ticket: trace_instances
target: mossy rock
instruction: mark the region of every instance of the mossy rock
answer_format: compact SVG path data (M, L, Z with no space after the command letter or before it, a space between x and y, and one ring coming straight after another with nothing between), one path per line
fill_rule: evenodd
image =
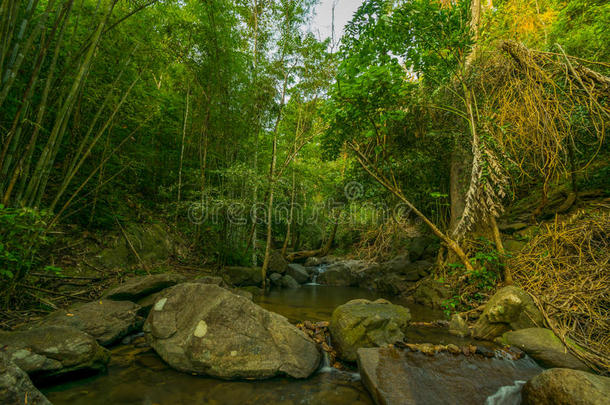
M521 289L514 286L508 286L499 290L493 295L485 306L483 313L473 327L472 332L474 338L486 340L492 340L497 337L510 330L515 330L543 326L543 317L530 295Z
M573 355L569 351L562 342L551 330L544 328L528 328L504 333L502 337L502 343L518 347L530 356L539 364L543 367L550 368L556 367L561 368L567 368L585 371L589 371L589 368L581 361ZM568 341L569 344L577 347L574 342Z
M545 371L528 381L522 391L523 405L600 405L608 404L610 393L610 378L581 371L562 368L554 368Z
M373 302L363 299L356 299L336 308L332 315L329 327L334 344L338 351L340 357L344 360L354 362L357 358L357 349L364 347L380 347L403 340L405 331L411 318L409 309L381 299Z

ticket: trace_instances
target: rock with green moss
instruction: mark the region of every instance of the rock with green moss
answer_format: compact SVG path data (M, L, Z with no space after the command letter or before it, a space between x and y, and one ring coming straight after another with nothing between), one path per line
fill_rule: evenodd
M27 374L16 365L6 354L0 353L0 403L5 404L20 404L35 405L53 405L34 386Z
M73 328L57 326L46 326L29 330L10 332L0 332L0 345L4 347L4 351L11 360L21 369L30 375L33 379L38 381L76 372L90 373L104 371L110 358L110 353L99 345L94 338L85 333Z
M561 341L551 330L544 328L528 328L504 333L502 337L502 343L517 347L526 353L542 366L547 368L551 368L555 367L589 371L589 368L569 351Z
M421 282L421 283L413 294L413 299L418 303L434 308L441 308L444 302L451 297L451 291L442 283L430 278Z
M483 313L472 328L472 334L474 338L485 340L492 340L497 337L510 330L515 330L543 326L543 319L542 315L536 306L532 298L524 291L514 286L508 286L499 290L493 295L485 306Z
M589 373L583 371L561 368L555 368L546 370L526 383L522 391L523 405L607 405L610 401L610 378Z
M398 305L394 305L387 301L381 299L372 302L364 299L356 299L338 307L334 310L329 326L333 341L341 358L347 361L356 361L358 348L367 347L380 347L403 340L405 331L411 318L409 309Z

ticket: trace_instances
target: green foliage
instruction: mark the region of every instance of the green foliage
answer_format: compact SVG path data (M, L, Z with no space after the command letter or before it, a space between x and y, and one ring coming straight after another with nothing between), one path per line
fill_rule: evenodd
M24 277L31 268L38 265L40 258L37 253L50 243L50 238L45 234L46 226L49 217L47 213L28 208L14 208L6 207L0 204L0 276L3 283L12 282L17 282ZM44 270L55 272L62 270L48 265Z

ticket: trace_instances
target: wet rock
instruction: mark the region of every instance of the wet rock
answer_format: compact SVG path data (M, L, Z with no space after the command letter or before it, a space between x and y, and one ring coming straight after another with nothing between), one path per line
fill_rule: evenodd
M262 276L260 268L241 267L233 266L235 267L224 267L224 274L228 279L230 283L236 286L259 286L262 282Z
M286 274L290 276L300 284L306 283L309 279L309 274L305 267L299 264L292 263L294 264L289 264L287 269Z
M339 262L328 266L325 271L319 274L317 281L321 284L333 286L355 286L358 284L358 280L352 271L352 269L349 265L344 262Z
M278 273L283 274L287 271L288 267L288 262L285 260L280 251L274 250L270 252L270 255L268 269L268 273Z
M472 332L473 337L480 339L491 340L509 330L515 330L535 327L543 325L543 317L532 299L525 291L513 286L508 286L499 290L493 295L485 306L482 314L473 327Z
M610 378L592 374L583 371L560 368L554 368L545 371L528 381L523 388L522 395L524 405L601 405L608 404L610 396Z
M34 386L27 374L14 363L4 354L0 352L0 403L5 404L11 404L20 405L24 404L33 405L52 405Z
M450 321L449 326L449 332L454 335L461 337L465 337L470 335L470 330L468 325L466 321L462 318L460 314L453 314Z
M286 274L287 275L282 276L280 283L281 287L289 289L295 289L300 288L300 284L292 277L291 276Z
M35 325L56 326L65 326L74 328L84 332L95 338L101 345L106 346L113 344L129 334L140 331L144 320L138 313L142 307L130 301L116 301L104 299L73 307L67 310L59 310L52 313Z
M428 280L423 280L413 294L413 299L418 303L434 308L441 308L444 301L451 297L451 294L448 288L442 283L432 279L426 279Z
M271 284L275 286L281 286L281 283L282 275L278 273L271 273L269 277Z
M180 371L228 379L241 378L267 378L279 375L286 375L298 378L306 378L316 370L320 360L320 355L314 342L280 315L266 310L246 299L214 285L185 283L167 289L156 303L147 320L144 329L153 349L172 367Z
M526 380L539 373L540 369L523 360L511 363L505 360L455 355L445 352L437 353L433 356L391 348L360 348L358 352L358 367L364 384L377 405L406 405L439 404L464 405L483 404L487 397L495 393L500 387L513 384L515 380Z
M103 371L110 358L110 353L99 345L91 336L74 328L55 326L49 326L29 330L10 332L0 332L0 345L4 347L4 352L18 367L27 373L35 380L43 380L77 372L88 373Z
M105 293L106 298L114 300L120 300L135 301L142 298L184 281L186 281L185 277L181 275L172 273L165 273L161 274L157 274L132 278L117 287L113 288Z
M522 350L535 360L540 365L547 368L558 367L589 371L589 368L581 361L573 355L572 355L561 341L551 330L543 328L529 328L505 333L502 337L502 343L515 346Z
M356 361L356 353L358 348L365 347L378 347L400 341L404 338L404 331L407 327L411 316L409 309L398 305L394 305L385 300L370 301L362 299L356 299L334 309L330 323L330 331L335 345L341 358L347 361Z

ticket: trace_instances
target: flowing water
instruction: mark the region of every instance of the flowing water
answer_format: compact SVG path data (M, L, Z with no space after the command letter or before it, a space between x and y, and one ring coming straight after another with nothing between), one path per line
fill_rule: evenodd
M114 348L111 362L106 374L42 389L54 405L178 405L182 404L221 405L275 404L282 405L312 404L347 405L373 405L372 400L362 385L357 370L341 371L322 365L318 373L306 380L298 380L286 378L277 378L261 381L227 381L190 375L173 371L151 350L138 344L141 338L129 344ZM291 322L329 320L334 309L339 305L356 298L377 299L383 296L361 288L306 285L296 290L273 290L267 295L256 299L257 303L263 307L287 317ZM452 343L462 345L470 341L454 337L441 328L410 328L407 340L414 343L427 342L443 344ZM413 304L391 300L395 303L409 306L414 321L430 321L442 318L442 312ZM504 402L492 402L491 405L502 405Z

